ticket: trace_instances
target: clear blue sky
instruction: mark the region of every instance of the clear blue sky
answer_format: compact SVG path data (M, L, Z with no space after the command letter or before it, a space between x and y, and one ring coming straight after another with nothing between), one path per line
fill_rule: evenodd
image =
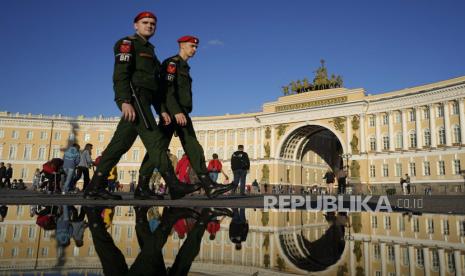
M108 116L120 115L114 102L111 78L114 58L111 48L119 38L133 33L132 19L141 10L151 10L158 15L158 30L151 40L161 61L177 52L176 38L186 34L193 34L199 37L201 46L197 54L190 62L193 79L194 109L193 115L218 115L260 111L263 103L275 100L282 95L281 87L296 79L312 78L321 58L325 59L329 72L343 75L346 88L365 88L368 93L381 93L465 75L465 1L433 0L346 1L321 1L299 0L286 1L220 0L184 1L137 0L75 1L51 0L16 0L2 2L2 14L0 18L0 29L3 39L0 45L1 60L0 73L0 109L12 112L95 116L101 114Z

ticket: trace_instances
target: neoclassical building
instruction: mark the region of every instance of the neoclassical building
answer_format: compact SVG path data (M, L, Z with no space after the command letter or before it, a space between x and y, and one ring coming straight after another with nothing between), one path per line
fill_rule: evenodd
M465 159L464 141L465 137L465 76L443 81L381 94L367 95L363 89L340 88L315 91L280 97L275 101L263 104L262 112L231 115L200 117L193 118L197 136L204 149L207 160L216 152L222 160L227 173L232 174L229 168L230 157L239 144L243 144L251 159L251 167L247 182L256 179L263 183L292 185L305 188L323 183L322 177L328 168L337 172L344 165L349 165L350 181L358 189L382 192L389 185L399 188L399 178L407 173L411 177L413 192L422 193L424 187L431 187L435 193L465 193L463 170ZM0 161L13 163L15 177L30 180L35 169L51 157L61 157L65 148L73 142L94 144L93 158L100 154L108 143L116 127L118 117L106 118L66 117L61 115L49 116L0 112ZM142 143L138 139L133 147L125 154L118 165L119 179L123 184L136 179L138 167L145 153ZM172 152L180 157L183 152L180 142L176 137L170 146Z

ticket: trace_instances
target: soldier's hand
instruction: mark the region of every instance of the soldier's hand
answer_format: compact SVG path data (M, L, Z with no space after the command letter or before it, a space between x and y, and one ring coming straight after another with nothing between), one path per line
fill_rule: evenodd
M123 119L128 121L132 122L134 121L136 117L136 113L132 105L128 103L123 103L122 106L122 115Z
M185 126L187 124L187 120L184 114L182 113L177 113L179 114L175 114L176 123L180 126Z
M161 115L162 119L164 123L162 124L166 125L169 125L171 122L171 118L169 114L165 112L162 112Z

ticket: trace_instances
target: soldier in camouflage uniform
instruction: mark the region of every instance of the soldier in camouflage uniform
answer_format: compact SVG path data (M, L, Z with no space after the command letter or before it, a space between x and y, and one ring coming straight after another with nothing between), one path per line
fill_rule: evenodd
M197 175L208 197L213 197L231 190L233 188L232 184L228 185L222 185L212 181L208 174L203 149L196 137L195 131L189 114L192 110L192 79L189 73L190 68L187 61L195 55L199 41L198 38L191 36L184 36L178 39L179 47L179 54L169 58L164 61L161 67L162 88L164 92L165 101L161 108L163 112L168 112L171 116L165 124L160 126L164 135L163 143L165 150L169 145L172 137L175 130L179 137L193 169Z
M113 79L116 103L122 112L122 117L112 138L103 155L91 182L84 193L84 198L103 199L122 199L119 195L112 194L105 189L105 181L110 171L118 162L122 155L129 150L139 135L147 151L139 171L139 181L133 196L137 199L158 199L163 198L149 190L150 177L156 167L161 174L170 188L171 198L179 198L186 194L194 191L201 187L197 186L179 185L165 151L161 148L163 136L158 127L151 110L153 104L158 114L169 119L168 113L160 111L159 87L160 63L154 52L154 47L148 40L155 34L157 19L151 12L142 12L135 17L134 22L135 34L119 40L114 47L115 61ZM170 120L164 120L166 124ZM135 100L138 99L139 106Z

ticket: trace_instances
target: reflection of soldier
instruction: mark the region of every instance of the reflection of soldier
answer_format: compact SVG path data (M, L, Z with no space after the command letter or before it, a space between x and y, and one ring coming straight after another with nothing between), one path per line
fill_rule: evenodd
M235 245L236 250L241 250L242 246L241 242L245 242L248 234L249 228L248 221L246 220L245 213L245 209L243 208L233 208L233 217L230 224L229 231L229 235L230 239Z
M87 207L86 211L89 221L92 238L97 253L102 264L104 275L187 275L193 261L199 252L203 234L209 221L218 214L215 210L208 209L204 209L199 213L191 209L185 208L165 208L162 215L160 224L153 233L150 230L147 214L149 207L136 207L136 233L141 251L130 268L127 266L124 256L115 244L111 236L105 229L103 221L100 215L101 207ZM181 247L171 268L167 271L164 261L162 250L171 232L172 227L176 221L184 218L195 218L196 220L194 227L188 234L186 239ZM229 214L226 212L220 212L220 214Z

